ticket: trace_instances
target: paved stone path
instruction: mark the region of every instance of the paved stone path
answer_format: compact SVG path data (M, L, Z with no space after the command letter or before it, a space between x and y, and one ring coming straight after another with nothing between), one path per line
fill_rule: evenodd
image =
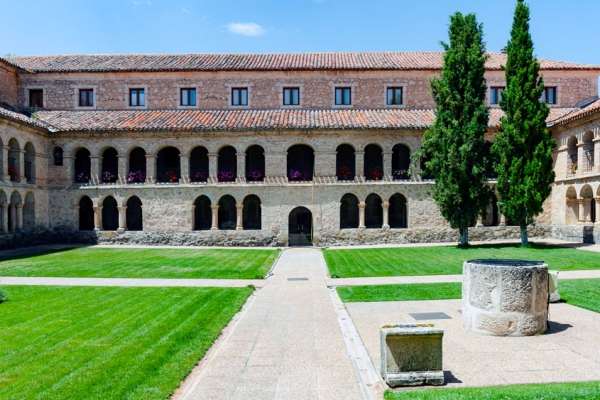
M325 273L321 251L317 249L290 249L283 253L265 287L259 292L223 343L198 371L192 372L186 389L185 383L176 398L197 399L359 399L363 397L326 284Z

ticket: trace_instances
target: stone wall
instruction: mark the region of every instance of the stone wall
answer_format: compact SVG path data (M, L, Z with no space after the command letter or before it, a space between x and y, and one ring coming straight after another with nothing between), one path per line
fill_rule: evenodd
M16 69L0 61L0 104L4 103L13 106L17 105L18 92L17 77Z

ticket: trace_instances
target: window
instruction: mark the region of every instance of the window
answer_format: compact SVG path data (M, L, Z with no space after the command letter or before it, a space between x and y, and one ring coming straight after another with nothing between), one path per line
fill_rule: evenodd
M543 92L542 95L541 101L544 103L549 104L556 104L556 87L545 87Z
M82 107L90 107L94 105L93 96L93 89L80 89L79 92L79 106Z
M403 103L403 88L401 87L391 87L387 89L387 104L390 105L402 105Z
M192 88L182 88L181 91L181 106L196 106L196 89Z
M299 105L299 88L295 87L293 88L284 88L283 91L283 104L286 105Z
M145 106L145 90L143 89L130 89L130 101L129 105L132 106Z
M29 91L29 107L34 107L43 108L43 90L41 89L32 89L30 90Z
M335 90L335 105L351 105L351 88L349 87L337 87Z
M247 106L248 104L248 89L246 88L232 88L232 103L230 103L234 106Z
M499 104L499 102L502 98L502 93L505 89L505 87L491 87L490 90L490 104Z

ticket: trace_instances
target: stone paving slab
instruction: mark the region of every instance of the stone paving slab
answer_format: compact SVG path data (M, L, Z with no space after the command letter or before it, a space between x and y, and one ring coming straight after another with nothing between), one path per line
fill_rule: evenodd
M443 367L446 372L447 387L465 387L547 382L566 382L600 380L600 349L597 345L600 341L600 314L562 303L550 304L550 329L545 335L528 337L506 337L484 336L462 331L461 300L437 301L377 302L369 303L346 303L347 308L375 366L380 366L380 344L379 327L384 324L416 321L408 314L419 312L444 312L453 319L422 321L432 323L444 329L443 350Z
M267 281L257 279L253 280L235 279L177 279L155 278L73 278L51 277L0 277L0 285L23 285L42 286L46 285L51 286L117 286L140 287L244 287L252 285L258 288L263 287Z

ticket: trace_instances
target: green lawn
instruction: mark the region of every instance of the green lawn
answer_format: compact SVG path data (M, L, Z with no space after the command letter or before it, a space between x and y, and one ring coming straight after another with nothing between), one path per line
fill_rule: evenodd
M566 301L569 304L600 313L600 279L567 280L559 280L558 289L562 299Z
M77 248L67 250L42 253L0 260L0 276L74 277L88 277L153 278L202 278L257 279L264 278L281 250L245 250L223 249L147 249Z
M430 284L408 284L388 285L356 286L338 287L337 291L343 302L371 302L394 301L432 300L461 299L461 283L432 283Z
M324 250L323 252L331 276L341 278L360 277L397 276L461 274L463 262L471 259L494 258L513 258L531 260L542 260L549 264L549 268L563 271L572 270L600 269L600 257L597 253L569 248L536 244L532 244L531 248L522 248L517 244L476 245L466 249L453 246L388 248Z
M385 400L415 399L468 400L474 399L481 400L496 399L500 400L521 399L557 400L576 399L597 399L600 395L600 382L578 382L576 383L534 384L471 388L449 389L437 389L406 391L387 391L384 396Z
M253 288L170 288L12 286L2 288L10 301L0 304L0 399L166 399L178 386L219 335L224 327L252 292Z

